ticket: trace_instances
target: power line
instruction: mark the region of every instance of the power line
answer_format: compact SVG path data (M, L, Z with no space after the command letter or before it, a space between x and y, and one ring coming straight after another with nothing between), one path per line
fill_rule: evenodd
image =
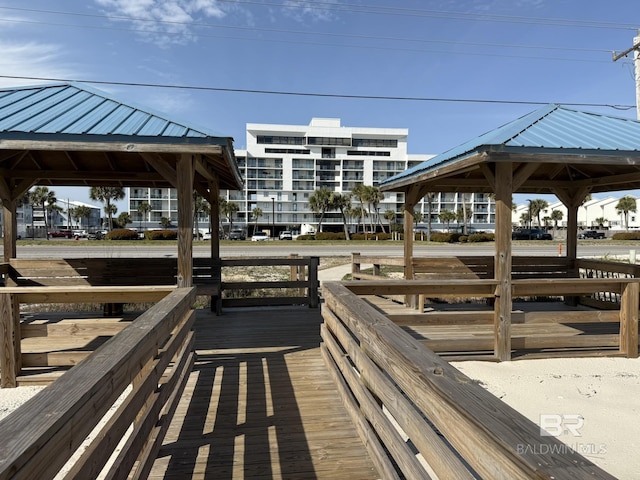
M69 83L78 83L134 87L139 87L219 92L290 96L350 99L400 101L430 102L467 103L526 105L546 105L550 103L555 103L569 106L592 107L604 107L625 110L635 108L635 105L617 105L597 103L553 102L506 100L474 99L464 99L441 97L380 96L374 95L359 95L328 93L267 90L200 86L131 82L108 81L46 77L0 75L0 78L11 79Z
M147 19L136 17L104 15L36 9L30 9L0 6L0 9L14 10L59 15L64 15L113 20L124 20L134 22L212 28L257 32L314 36L368 40L437 44L448 45L502 48L532 49L539 50L567 51L611 54L611 49L592 49L572 47L564 47L533 45L494 43L485 43L420 39L401 37L378 36L323 32L304 30L274 29L233 25L225 25L206 23ZM124 29L128 31L139 31L143 33L158 33L160 32L138 29ZM74 27L77 25L61 25L44 22L29 22L70 27ZM207 37L207 35L189 32L190 35L198 37ZM10 21L18 23L28 23L27 21L10 19L4 21ZM247 3L265 5L257 2L241 1L235 3ZM92 28L109 29L106 27L90 27ZM166 35L175 32L161 32ZM287 5L278 5L282 7L287 7ZM378 7L388 9L391 7Z
M262 43L272 43L343 48L352 48L369 50L392 51L419 53L438 53L450 55L469 55L469 50L459 51L409 48L382 46L331 43L294 40L283 40L263 38L257 39L246 37L222 35L200 34L189 32L190 36L201 38L217 38L254 41L258 41ZM406 39L406 41L413 41L427 43L448 44L454 46L472 46L500 48L546 49L554 51L572 50L587 53L605 53L610 54L610 50L588 49L574 49L570 48L499 44L436 41ZM24 20L8 19L0 18L0 22L6 22L53 26L67 28L76 28L150 34L156 34L161 33L155 30L70 24ZM536 60L552 60L566 62L611 63L607 60L597 60L568 57L558 57L514 54L476 52L472 55L505 58L515 58L520 59L524 58ZM164 31L161 35L174 36L182 36L185 32L174 32ZM246 30L257 30L243 27L237 27ZM358 37L363 39L368 37Z
M497 22L535 24L550 26L560 26L633 30L638 27L634 24L623 24L619 22L603 22L584 20L535 17L512 16L477 12L465 12L401 8L396 6L392 7L384 6L362 5L350 3L339 3L305 0L299 0L295 3L280 4L260 2L245 0L217 0L222 3L247 4L291 9L302 8L314 10L328 10L332 11L384 15L419 17L450 18L459 20Z

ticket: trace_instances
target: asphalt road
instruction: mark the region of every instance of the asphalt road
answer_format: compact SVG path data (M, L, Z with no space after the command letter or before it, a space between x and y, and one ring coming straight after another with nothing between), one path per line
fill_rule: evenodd
M221 246L221 258L244 257L280 257L295 253L304 256L350 256L354 251L365 255L381 255L398 256L403 254L403 245L397 242L382 242L331 244L321 244L280 241L254 243L247 241L230 243L226 242ZM164 245L151 245L142 243L138 245L120 245L116 242L71 241L51 241L51 245L18 245L17 258L82 258L105 257L177 257L177 248L175 243ZM415 254L425 256L485 255L494 255L494 244L432 244L426 245L417 242L414 247ZM607 241L592 241L578 245L578 257L607 257L628 256L631 250L637 249L640 256L640 242L636 245L631 244L622 245ZM557 243L513 242L513 255L548 256L558 255L559 248ZM194 242L194 257L205 257L209 255L210 249L208 242ZM562 254L567 253L562 245Z

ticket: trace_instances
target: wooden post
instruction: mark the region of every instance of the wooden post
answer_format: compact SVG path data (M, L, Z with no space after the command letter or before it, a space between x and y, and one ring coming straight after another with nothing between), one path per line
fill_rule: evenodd
M638 282L631 283L623 284L623 288L621 296L620 315L620 353L624 354L627 358L638 358L638 318L640 287Z
M356 279L353 274L357 274L360 273L361 269L360 257L360 253L356 252L352 252L352 266L351 270L352 274L352 280L356 280Z
M4 250L3 253L4 262L8 262L12 258L16 258L17 253L16 240L17 242L16 219L16 204L15 200L11 200L6 198L2 198L3 218L3 246Z
M193 189L194 167L194 157L190 154L182 154L178 160L177 165L178 223L178 244L177 283L178 287L191 287L193 284L192 274L193 270L192 260L193 254Z
M315 256L309 257L309 273L308 277L309 289L309 308L317 308L319 303L319 282L318 277L319 257Z
M496 301L494 307L494 354L499 361L507 361L511 359L511 317L512 303L511 280L512 259L511 228L513 177L511 163L498 162L495 169L496 181L495 201L496 207L495 257L494 261L495 279L499 281L496 291Z
M416 193L414 188L410 188L405 194L405 201L403 213L404 252L404 276L405 280L414 280L413 261L414 234L413 230L414 220L414 212L413 210L419 199L415 197ZM416 295L405 295L405 304L410 307L415 307L418 302Z
M210 307L211 311L215 311L217 315L221 315L222 305L222 282L220 254L220 207L219 200L220 192L218 179L208 183L209 189L210 217L211 245L210 253L212 262L211 266L212 270L212 281L218 283L219 289L218 296L210 296Z
M15 315L20 313L14 310L15 305L11 294L0 294L0 347L2 350L0 353L0 388L14 388L17 386L16 372L17 367L16 358L16 348Z

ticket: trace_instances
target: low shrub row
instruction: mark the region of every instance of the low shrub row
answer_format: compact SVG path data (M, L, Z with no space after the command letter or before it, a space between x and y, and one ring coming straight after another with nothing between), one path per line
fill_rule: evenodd
M176 230L150 230L145 232L145 239L150 240L176 240L178 235Z
M105 238L108 240L135 240L139 237L136 231L129 229L114 229L107 233Z
M621 233L617 233L613 234L612 239L615 240L640 240L640 232L619 232Z

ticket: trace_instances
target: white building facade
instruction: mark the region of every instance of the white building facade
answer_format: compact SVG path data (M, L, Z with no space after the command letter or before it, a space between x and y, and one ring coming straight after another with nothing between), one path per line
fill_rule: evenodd
M598 229L608 229L616 231L622 231L626 229L624 214L618 211L616 207L622 196L618 197L609 196L601 199L592 199L586 202L578 208L578 228L583 230ZM558 227L565 228L567 223L567 209L561 201L549 202L549 206L540 213L540 223L543 228L545 224L550 227L555 223L550 218L554 210L562 212L562 220L558 221ZM526 226L522 219L528 216L529 208L528 203L517 205L512 214L512 221L515 226ZM636 212L628 212L628 229L633 230L640 229L640 215ZM640 210L640 199L633 195L625 195L635 199ZM538 219L534 217L531 223L533 227L538 227Z
M228 201L237 204L239 208L233 219L233 226L245 229L250 234L254 229L268 231L273 237L283 230L301 231L302 225L318 226L319 216L309 208L309 199L317 189L324 188L337 193L348 194L358 185L378 186L381 181L428 160L432 155L407 154L408 129L344 127L338 118L313 118L309 125L246 124L246 149L236 149L235 153L244 182L243 191L222 191L221 195ZM432 226L434 230L456 227L462 221L455 221L446 225L439 221L438 215L442 210L458 211L464 202L471 213L467 225L477 230L494 230L495 208L492 198L485 194L462 194L442 193L435 195L431 204ZM129 211L134 223L141 222L147 227L156 227L162 216L177 222L177 198L173 189L137 189L129 189ZM395 223L401 226L404 200L404 193L386 192L375 213L388 232L391 221L381 218L390 210L396 213ZM325 214L322 223L322 231L342 231L343 221L339 211L330 211ZM424 199L417 207L426 219L418 227L426 228L429 205ZM143 217L136 211L142 201L151 204L151 212ZM199 228L207 227L208 218L198 218ZM256 219L251 213L258 208L263 214ZM356 230L356 221L351 219L349 227L352 232ZM352 198L352 206L358 202Z

